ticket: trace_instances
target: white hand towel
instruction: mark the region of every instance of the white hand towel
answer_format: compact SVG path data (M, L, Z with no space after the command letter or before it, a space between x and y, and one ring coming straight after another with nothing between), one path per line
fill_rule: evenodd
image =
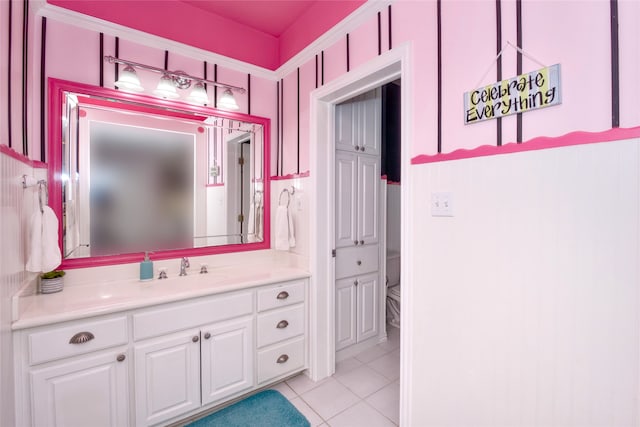
M255 224L256 217L255 213L256 207L254 203L250 203L249 214L247 229L247 240L250 242L256 242L256 222Z
M275 250L289 250L290 246L289 241L289 227L288 210L286 206L278 206L276 213L275 230Z
M288 231L288 236L289 246L291 247L295 247L296 243L294 229L293 215L287 209Z
M43 206L43 212L36 211L32 217L31 222L31 240L30 255L26 267L28 271L37 272L45 272L52 271L61 264L61 254L58 239L58 221L56 216L52 209L48 206Z

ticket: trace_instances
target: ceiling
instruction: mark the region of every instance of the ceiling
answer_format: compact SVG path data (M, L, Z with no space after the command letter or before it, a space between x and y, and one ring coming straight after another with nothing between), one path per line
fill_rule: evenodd
M275 37L280 37L302 14L320 0L181 0L182 2L198 8L206 12L213 13Z

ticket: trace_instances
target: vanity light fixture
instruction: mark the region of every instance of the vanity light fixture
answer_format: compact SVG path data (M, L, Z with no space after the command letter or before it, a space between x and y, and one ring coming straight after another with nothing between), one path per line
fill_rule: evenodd
M183 89L189 89L193 84L193 88L186 100L189 102L200 105L205 105L209 104L209 98L205 86L207 84L223 88L223 92L218 103L219 108L231 110L236 110L239 108L234 96L234 91L243 95L246 91L244 88L217 82L189 75L181 71L171 71L107 55L103 59L109 63L117 63L124 64L125 68L121 72L120 78L115 84L120 89L129 91L140 92L144 90L140 83L136 73L136 69L142 69L157 73L162 74L158 87L153 91L154 95L158 96L165 99L178 99L180 96L176 88Z

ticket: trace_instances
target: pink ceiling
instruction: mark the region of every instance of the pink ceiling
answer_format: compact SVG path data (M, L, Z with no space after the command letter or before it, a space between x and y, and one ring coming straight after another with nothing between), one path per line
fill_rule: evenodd
M273 70L277 68L363 4L366 0L157 0L103 0L99 1L47 0L51 4L193 46Z

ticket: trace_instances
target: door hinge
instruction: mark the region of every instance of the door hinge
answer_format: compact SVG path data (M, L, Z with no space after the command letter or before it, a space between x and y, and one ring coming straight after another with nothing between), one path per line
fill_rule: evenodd
M243 214L239 214L238 217L238 222L242 223L243 221L244 223L244 216Z
M244 166L244 159L243 157L239 157L238 160L238 164L242 166L243 164Z
M331 254L334 259L336 256L336 249L332 249L332 250Z

